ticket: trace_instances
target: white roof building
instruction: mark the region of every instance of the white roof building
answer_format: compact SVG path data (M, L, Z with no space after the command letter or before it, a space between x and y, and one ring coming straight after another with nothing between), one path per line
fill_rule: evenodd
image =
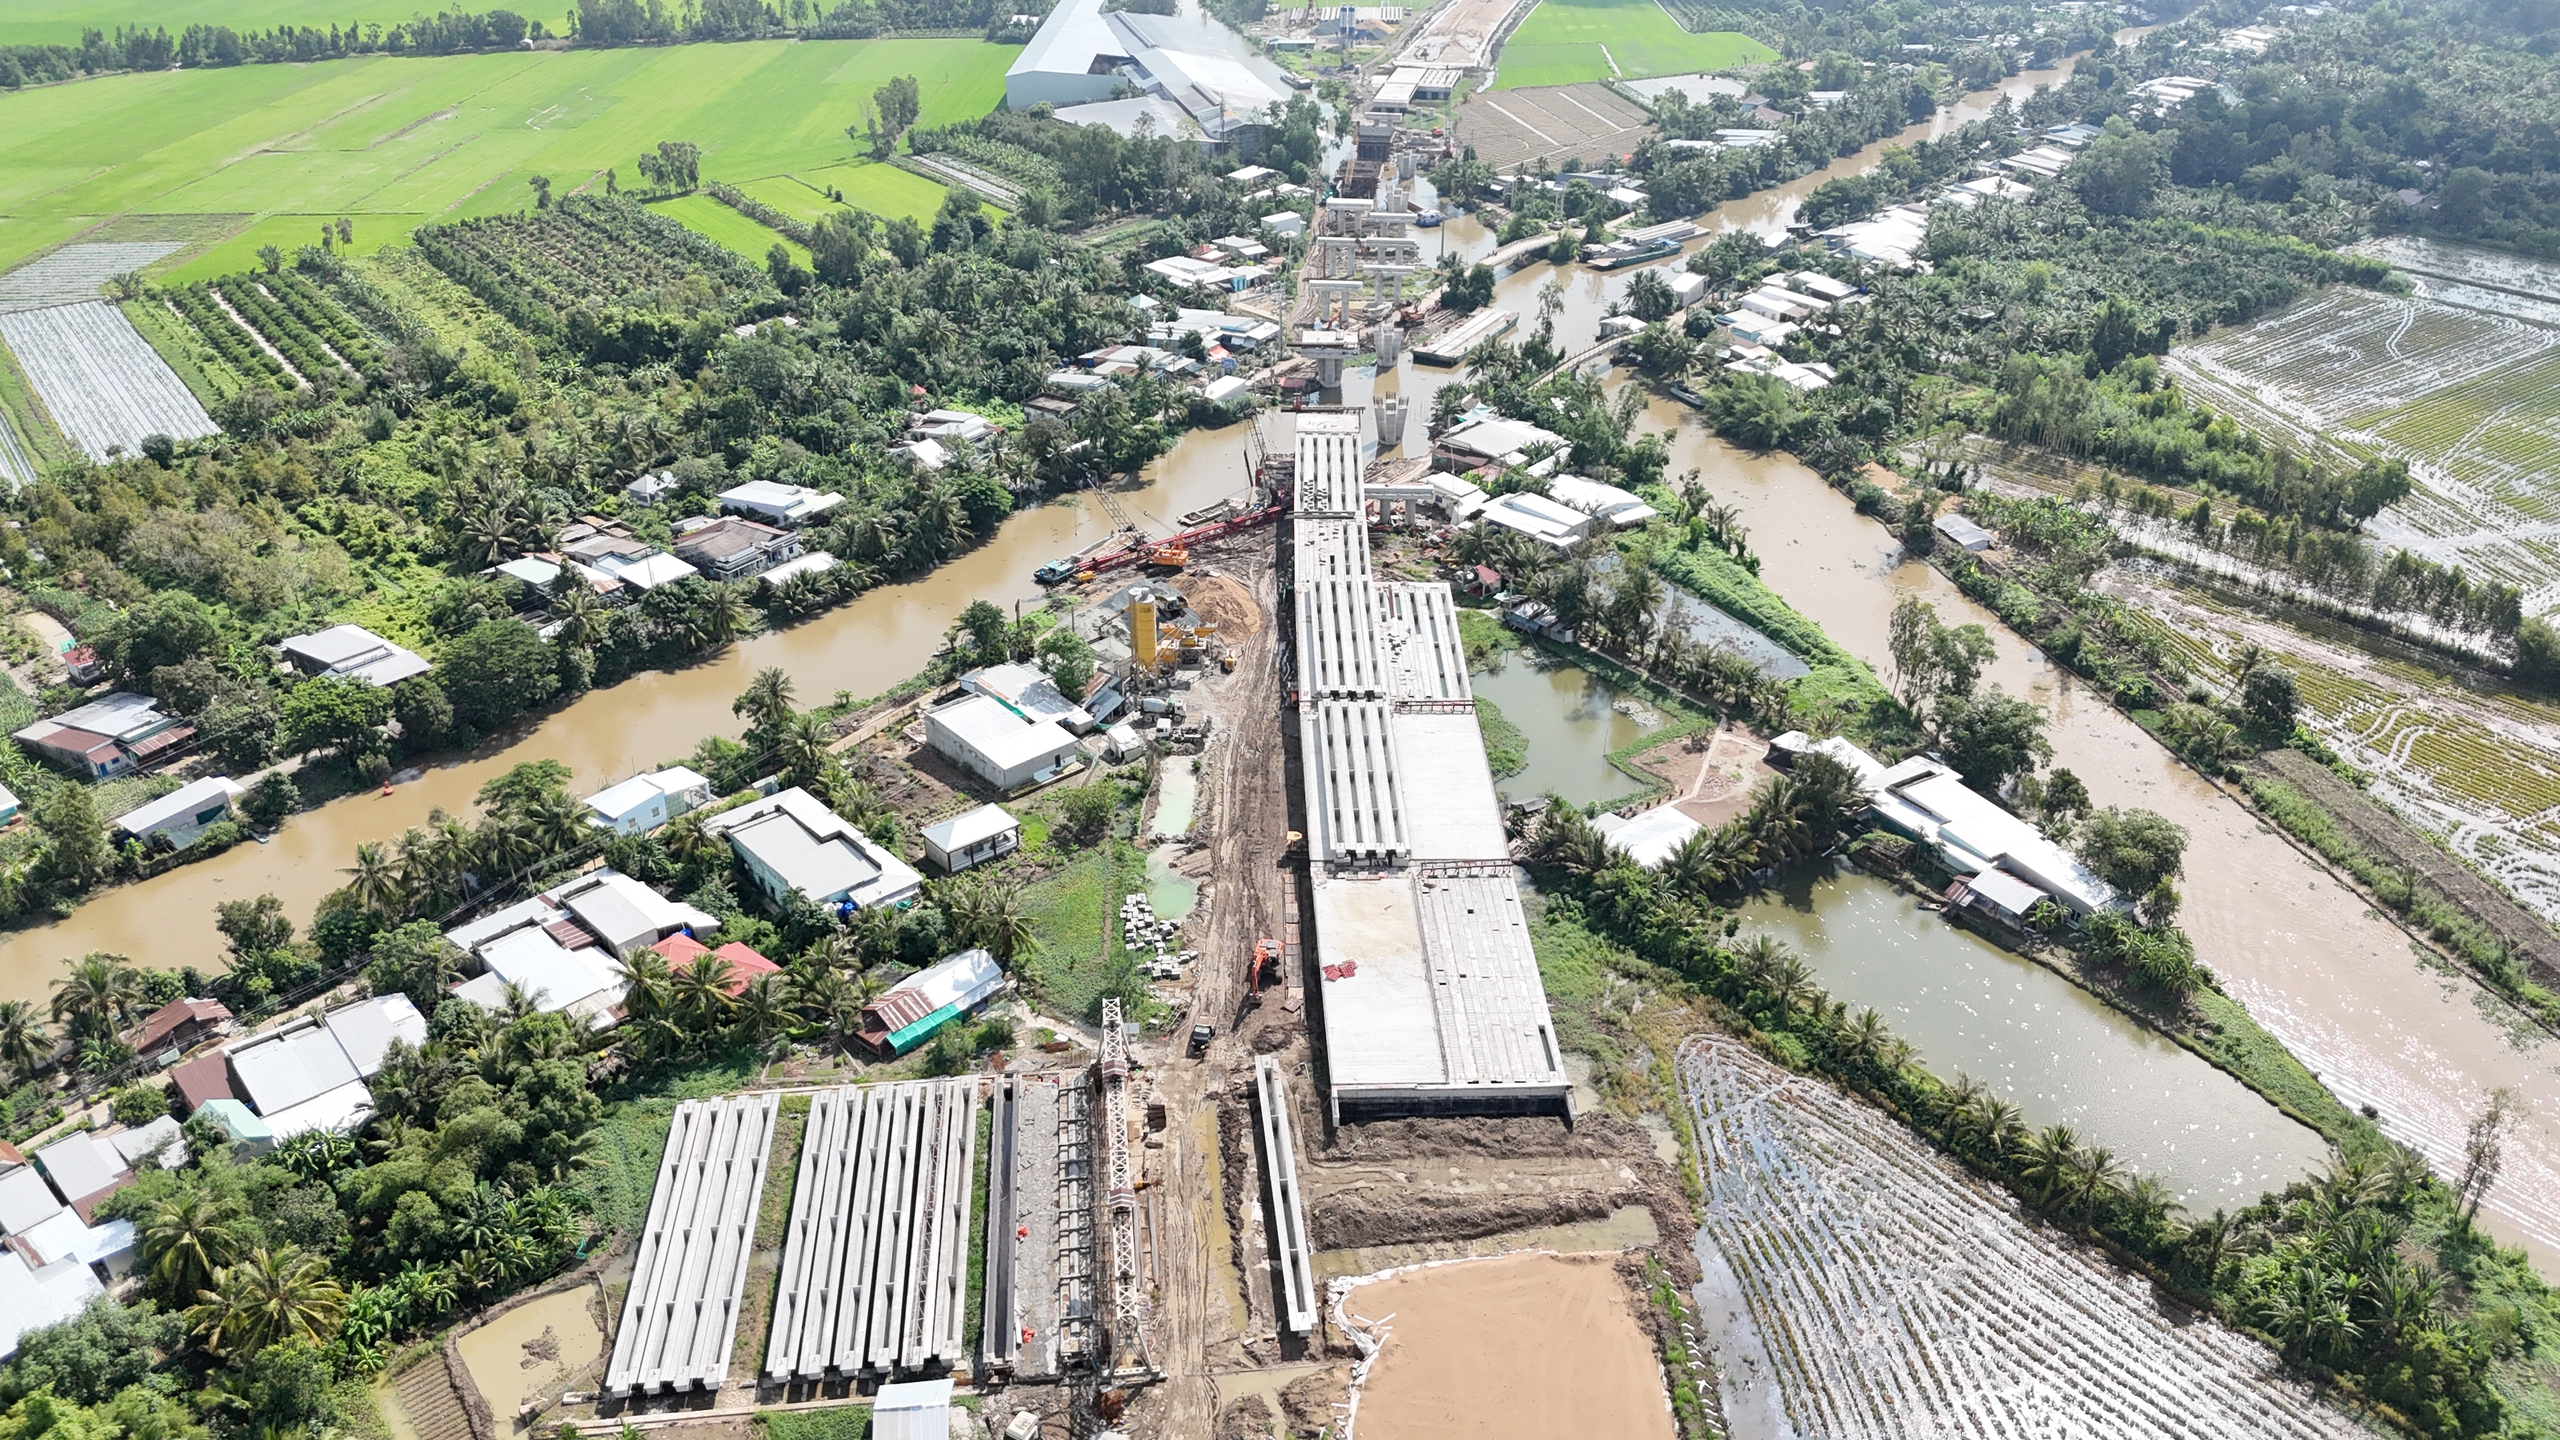
M30 1155L33 1166L41 1171L65 1203L77 1209L132 1181L133 1169L113 1145L93 1132L79 1131L62 1137Z
M61 1201L40 1171L29 1165L15 1165L0 1175L0 1235L17 1235L33 1228L64 1208Z
M1602 815L1593 822L1610 848L1633 859L1636 863L1649 869L1658 868L1693 835L1703 832L1706 826L1673 806L1664 804L1633 817Z
M823 573L837 568L841 562L828 551L809 551L774 566L764 572L761 578L776 586L800 576Z
M1873 813L1889 827L1932 847L1941 863L1954 875L1970 877L1996 869L2032 885L2079 915L2125 904L2109 885L2031 824L1964 785L1954 770L1925 756L1915 756L1888 767L1843 737L1832 737L1808 748L1810 752L1830 755L1860 775Z
M965 690L995 699L1026 721L1053 721L1081 734L1094 726L1092 715L1066 697L1046 674L1030 664L1013 663L986 667L962 676L960 683Z
M920 893L921 877L910 866L801 788L795 787L711 817L703 826L708 833L725 837L769 897L779 901L797 892L820 905L865 908L904 903Z
M776 481L752 481L719 493L722 509L749 513L778 524L796 526L804 524L843 504L842 495Z
M642 591L650 590L700 575L699 569L664 551L653 551L641 556L610 556L600 559L593 569Z
M1073 735L1052 719L1033 720L988 694L973 694L925 713L927 744L936 752L1004 793L1049 779L1083 754Z
M371 1096L363 1081L378 1071L391 1040L398 1039L414 1047L426 1043L427 1023L405 995L391 994L357 1002L317 1016L307 1016L226 1048L233 1090L263 1118L279 1141L313 1129L345 1130L360 1122L371 1110Z
M1530 423L1495 417L1458 425L1435 440L1435 447L1461 459L1479 464L1527 465L1527 451L1542 447L1551 461L1563 455L1571 446L1562 436Z
M1021 822L998 805L989 804L925 827L922 836L927 861L949 874L1011 851L1019 846Z
M105 1289L87 1264L67 1259L34 1268L15 1252L0 1251L0 1360L14 1355L23 1334L77 1317L91 1301L105 1295Z
M621 834L646 833L712 800L712 781L684 766L631 777L587 798L584 805L595 814L592 822Z
M504 1004L506 987L517 986L543 1013L572 1013L600 1029L615 1023L628 983L621 961L675 933L714 930L719 921L699 908L666 898L650 887L606 866L446 933L445 939L474 958L484 972L454 989L456 995L493 1011Z
M353 624L341 624L318 632L286 639L279 648L285 659L304 675L341 675L362 678L382 687L430 671L430 663L415 653Z
M1995 542L1994 537L1985 529L1967 517L1952 512L1935 517L1934 527L1941 535L1969 552L1980 552L1989 549Z
M1530 492L1514 492L1493 498L1479 514L1480 521L1516 531L1560 551L1588 537L1595 522L1594 517Z
M1060 0L1006 73L1006 105L1019 111L1043 102L1062 108L1058 118L1076 122L1064 109L1085 102L1109 102L1123 83L1176 107L1210 141L1225 141L1242 129L1265 126L1271 106L1284 105L1295 92L1284 73L1227 26L1200 15L1153 15L1130 11L1104 12L1104 0Z
M234 801L246 793L245 788L226 777L208 777L190 783L169 794L135 808L115 820L115 829L133 838L147 840L154 835L165 833L175 848L185 849L199 839L204 829L231 816Z
M1574 476L1557 476L1548 481L1548 497L1567 507L1590 516L1618 529L1632 528L1656 517L1659 512L1631 492L1619 487Z

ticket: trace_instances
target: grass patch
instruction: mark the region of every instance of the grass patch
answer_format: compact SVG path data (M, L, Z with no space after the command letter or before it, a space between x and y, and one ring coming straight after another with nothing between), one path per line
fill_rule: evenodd
M281 214L267 217L191 256L158 277L168 282L210 280L262 268L257 251L268 244L276 247L290 260L303 246L318 246L320 225L337 217L308 214ZM354 221L355 238L334 250L343 258L363 258L395 243L404 242L410 231L429 217L423 214L368 214Z
M1499 51L1497 90L1606 80L1616 76L1642 78L1716 70L1777 61L1777 52L1738 31L1694 33L1684 30L1653 0L1543 0Z
M1019 49L966 38L689 45L420 58L372 56L302 65L258 65L106 77L0 95L1 266L14 265L103 216L254 215L257 221L185 268L236 272L259 244L314 241L319 217L353 216L358 250L389 241L419 222L524 209L532 200L528 177L547 174L561 193L601 183L608 167L637 183L636 155L659 138L699 144L706 178L740 179L824 170L859 159L858 143L843 133L874 89L899 74L919 76L925 126L978 118L1001 101L1004 72ZM885 214L931 214L939 188L886 166L856 166L848 197L883 196Z
M763 265L772 246L780 244L805 268L811 261L810 252L794 241L702 193L650 204L653 211L678 222L757 265Z
M819 189L823 205L823 191L831 187L845 196L845 203L887 218L906 217L929 221L943 203L946 187L890 164L860 163L799 172L793 177Z
M1519 774L1526 769L1528 738L1518 726L1509 721L1492 701L1478 697L1475 703L1481 733L1491 774L1498 780Z
M1492 610L1462 607L1458 611L1459 627L1467 663L1471 671L1485 669L1493 660L1521 648L1523 642L1518 633L1502 623Z
M872 1409L868 1405L848 1405L820 1410L759 1412L753 1419L769 1440L866 1440L872 1429Z
M987 1227L983 1220L987 1213L990 1178L993 1112L991 1107L975 1110L976 1158L972 1185L971 1220L964 1320L966 1348L974 1354L981 1339L987 1256Z

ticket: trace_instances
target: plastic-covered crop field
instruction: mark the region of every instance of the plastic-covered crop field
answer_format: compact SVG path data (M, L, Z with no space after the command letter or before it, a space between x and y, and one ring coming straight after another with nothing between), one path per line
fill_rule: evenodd
M105 282L118 275L138 270L182 248L178 243L165 241L97 242L64 246L0 277L0 313L49 307L99 299Z
M1793 1434L1843 1440L1865 1437L2086 1437L2090 1440L2343 1440L2368 1433L2280 1374L2272 1351L2207 1318L2169 1314L2140 1283L2066 1243L1966 1177L1883 1114L1776 1066L1730 1039L1703 1036L1684 1045L1678 1067L1702 1154L1706 1234L1737 1292L1748 1326L1727 1326L1720 1353L1729 1391L1740 1373L1767 1378L1776 1394L1728 1395L1729 1408L1779 1410Z
M21 366L55 424L94 461L105 462L111 446L136 454L144 438L157 432L181 440L214 435L218 430L193 395L114 304L96 301L0 315L0 338Z

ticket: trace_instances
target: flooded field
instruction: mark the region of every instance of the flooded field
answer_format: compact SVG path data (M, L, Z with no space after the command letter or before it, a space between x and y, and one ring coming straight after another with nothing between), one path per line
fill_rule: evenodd
M1509 652L1470 678L1476 694L1493 702L1527 739L1525 769L1498 782L1498 793L1515 801L1552 793L1572 804L1606 803L1641 791L1644 783L1609 763L1610 753L1660 731L1663 721L1658 711L1582 668L1558 662L1538 651Z
M1942 1080L1967 1073L2019 1108L2027 1125L2069 1124L2090 1142L2109 1147L2132 1168L2163 1180L2191 1213L2240 1208L2317 1170L2329 1153L2323 1139L2214 1066L2106 1006L2060 976L1950 923L1883 879L1845 869L1801 872L1742 906L1744 932L1777 935L1804 957L1821 985L1853 1010L1873 1007Z
M2117 567L2101 575L2099 585L2159 619L2192 674L2220 676L2244 643L2286 657L2299 682L2306 724L2372 783L2372 791L2549 922L2560 922L2560 706L2485 678L2470 683L2382 644L2360 644L2348 633L2318 634L2278 622L2165 576Z
M1355 1399L1351 1433L1358 1440L1549 1440L1558 1436L1606 1436L1613 1440L1672 1440L1676 1433L1654 1346L1637 1323L1612 1258L1526 1254L1429 1266L1356 1286L1342 1303L1344 1313L1383 1345Z
M556 1399L567 1382L602 1356L604 1335L595 1317L596 1290L584 1285L523 1304L463 1336L457 1343L466 1368L503 1429L510 1427L522 1403L546 1397Z
M2168 366L2197 398L2304 453L2350 464L2371 453L2408 460L2419 491L2369 526L2376 539L2518 585L2528 592L2528 611L2560 595L2560 266L2409 237L2386 237L2355 248L2391 261L2411 276L2416 291L2402 298L2339 286L2275 314L2174 349Z
M1706 1190L1698 1304L1725 1373L1725 1404L1733 1435L1749 1440L1789 1437L2178 1437L2182 1440L2344 1440L2367 1432L2280 1375L2274 1352L2210 1320L2164 1311L2147 1286L2023 1217L2006 1197L1985 1190L1875 1110L1780 1069L1734 1042L1702 1037L1683 1049L1678 1070L1698 1135Z
M1656 424L1677 425L1671 469L1700 466L1711 489L1743 511L1768 584L1843 647L1880 668L1888 663L1887 629L1892 606L1906 593L1930 600L1948 623L1984 623L1998 650L1983 679L2044 709L2057 764L2076 772L2099 804L2137 805L2159 812L2188 831L2182 923L2222 986L2348 1105L2374 1105L2385 1133L2423 1153L2442 1175L2459 1170L2464 1134L2493 1086L2515 1086L2526 1115L2508 1144L2505 1172L2483 1211L2483 1224L2503 1240L2524 1245L2548 1274L2560 1271L2560 1047L2479 987L2422 964L2406 936L2262 825L2254 814L2177 762L2141 729L2059 672L1930 566L1905 560L1891 534L1789 457L1745 454L1718 441L1669 401L1652 410Z

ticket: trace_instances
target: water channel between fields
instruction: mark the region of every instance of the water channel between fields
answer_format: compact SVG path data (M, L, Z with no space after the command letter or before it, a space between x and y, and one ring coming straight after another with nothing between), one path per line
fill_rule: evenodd
M2321 1167L2329 1149L2321 1137L2198 1056L2124 1016L2060 976L1948 922L1885 880L1847 868L1798 871L1740 907L1745 935L1768 933L1786 941L1803 957L1830 995L1855 1011L1873 1007L1941 1080L1968 1074L2017 1107L2029 1127L2068 1124L2088 1143L2108 1147L2130 1168L2161 1179L2192 1214L2241 1207Z

